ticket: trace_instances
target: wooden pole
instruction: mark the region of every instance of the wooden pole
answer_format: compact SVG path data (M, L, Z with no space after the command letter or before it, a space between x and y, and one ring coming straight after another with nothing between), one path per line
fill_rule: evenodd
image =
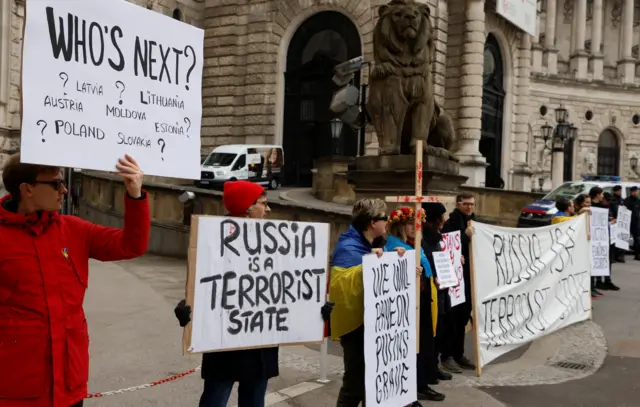
M416 140L416 166L415 189L415 197L422 196L423 188L422 189L423 166L423 140ZM415 214L414 218L415 226L415 234L414 245L416 260L416 266L420 266L421 260L422 223L419 214L421 207L421 203L416 201L415 206ZM421 276L416 276L416 323L417 328L416 343L416 349L419 354L420 324L420 296ZM425 288L431 290L431 285Z
M473 323L472 325L474 332L475 361L476 367L476 376L480 377L482 373L482 370L480 354L480 337L478 329L479 325L478 316L479 313L477 304L476 285L476 272L473 251L473 238L471 239L469 252L470 256L470 269L472 301L473 317ZM469 221L466 227L473 227L473 221ZM464 229L461 233L465 233Z

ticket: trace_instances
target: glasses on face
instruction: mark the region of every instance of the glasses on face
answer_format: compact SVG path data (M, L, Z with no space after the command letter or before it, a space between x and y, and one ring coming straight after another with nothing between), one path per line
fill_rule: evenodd
M377 222L378 221L385 221L385 223L388 219L388 216L384 215L382 216L373 217L372 220Z
M474 207L475 205L475 203L469 202L459 202L457 203L466 207Z
M51 186L54 190L59 191L64 187L65 187L65 184L63 180L57 179L58 180L44 181L40 181L36 180L33 184L43 184Z

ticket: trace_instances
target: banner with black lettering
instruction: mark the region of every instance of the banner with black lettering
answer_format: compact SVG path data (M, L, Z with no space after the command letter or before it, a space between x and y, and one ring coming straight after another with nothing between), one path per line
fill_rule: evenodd
M415 251L411 250L400 257L397 252L388 252L379 258L375 255L363 256L364 313L364 345L366 405L370 407L374 406L395 407L409 405L417 399L417 368L416 276L416 266Z
M590 246L587 236L587 216L583 215L568 221L541 228L507 228L472 222L475 229L472 246L475 297L477 302L474 307L477 339L479 343L479 367L486 365L500 356L520 346L572 324L589 319L591 315L590 280L591 276L591 261Z
M22 62L22 109L21 162L106 171L114 171L119 158L129 153L146 174L200 180L203 52L204 33L201 29L127 1L27 0Z
M326 300L328 263L329 224L205 216L197 216L192 222L189 276L187 280L187 303L193 307L192 322L185 331L186 351L192 353L274 346L284 344L320 343L323 339L324 325L320 311Z
M609 210L605 208L592 207L590 217L590 238L591 252L592 276L610 276L610 246L609 223Z

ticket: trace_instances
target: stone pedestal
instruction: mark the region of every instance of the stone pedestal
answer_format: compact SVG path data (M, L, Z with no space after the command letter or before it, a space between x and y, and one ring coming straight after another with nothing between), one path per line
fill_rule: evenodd
M576 79L587 79L587 73L589 54L583 50L579 50L574 53L571 58L571 69L574 73Z
M357 200L364 197L375 197L383 199L387 196L415 196L415 155L396 155L394 156L365 156L356 158L356 170L347 172L350 181L353 185ZM459 175L460 170L459 164L444 158L424 156L423 167L423 195L455 195L459 187L466 181L466 177Z
M634 82L635 76L635 59L623 59L618 61L617 70L617 74L623 84L630 84Z
M535 188L532 184L532 177L535 173L525 164L520 164L514 169L513 176L513 181L510 189L529 192L534 190Z
M354 162L354 158L348 157L339 157L329 157L319 158L314 161L312 193L318 199L329 202L333 202L345 204L352 204L355 200L355 194L352 187L349 184L347 174L349 167Z
M542 67L543 49L541 45L537 43L532 44L531 59L531 70L536 73L542 71Z
M603 74L604 60L604 56L601 54L594 54L589 59L589 71L592 71L593 80L598 81L602 81L604 78Z
M558 50L552 48L550 49L545 49L543 56L543 64L546 66L548 75L558 75L557 67L558 55Z

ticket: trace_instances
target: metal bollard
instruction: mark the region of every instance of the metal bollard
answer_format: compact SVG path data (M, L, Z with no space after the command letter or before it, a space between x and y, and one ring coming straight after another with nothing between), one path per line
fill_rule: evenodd
M325 337L321 345L320 360L320 377L315 381L319 383L325 384L330 382L327 377L328 373L328 362L327 358L328 354L328 338Z

